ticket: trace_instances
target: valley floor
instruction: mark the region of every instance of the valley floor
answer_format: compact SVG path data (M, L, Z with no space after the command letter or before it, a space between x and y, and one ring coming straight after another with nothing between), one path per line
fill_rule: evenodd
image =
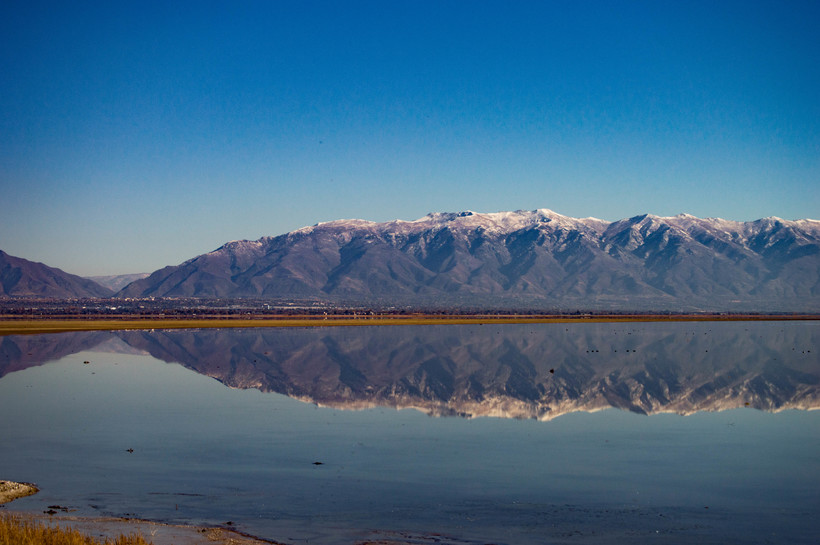
M493 324L613 322L696 321L820 320L820 315L816 314L582 314L563 315L483 314L437 315L430 314L370 315L364 314L359 316L340 315L315 316L271 315L244 316L168 317L138 317L127 315L113 317L65 316L0 316L0 335L53 333L75 331L150 329L244 328L257 327L315 327L348 326Z

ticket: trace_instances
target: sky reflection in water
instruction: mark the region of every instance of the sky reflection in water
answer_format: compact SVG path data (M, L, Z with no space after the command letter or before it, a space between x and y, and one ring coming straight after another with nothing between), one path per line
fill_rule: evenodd
M768 323L762 324L606 324L523 326L421 327L81 334L2 338L0 389L0 460L4 478L38 483L42 493L13 503L13 508L39 511L52 504L66 505L85 515L124 515L191 523L235 522L244 531L287 543L347 543L408 533L423 542L433 533L446 533L450 542L540 543L565 539L577 532L648 541L662 534L667 541L811 542L820 527L813 519L820 501L820 429L817 412L790 410L772 413L749 409L646 416L618 410L568 413L547 422L489 418L431 418L421 412L378 407L354 412L322 407L254 389L230 389L209 377L134 351L135 347L213 375L230 384L294 391L322 403L361 402L363 393L374 392L376 401L410 400L435 415L449 407L461 414L466 393L493 401L518 387L527 406L543 417L546 407L594 405L605 399L632 409L688 407L699 401L706 410L744 405L746 399L779 407L816 403L818 382L816 323ZM597 365L586 352L593 343L613 351ZM634 351L635 361L615 359L615 349ZM45 359L63 351L61 360L39 366ZM515 379L516 373L536 386L529 389ZM633 339L603 343L617 333ZM607 394L605 389L641 395Z

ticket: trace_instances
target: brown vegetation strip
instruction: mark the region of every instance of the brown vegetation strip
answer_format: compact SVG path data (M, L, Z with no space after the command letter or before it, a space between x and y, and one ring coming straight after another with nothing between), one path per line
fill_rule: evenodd
M12 516L0 513L0 545L17 545L21 544L28 545L152 545L150 541L146 541L142 536L134 535L121 535L113 539L99 540L70 528L52 527L37 521L18 516Z
M29 513L0 511L0 545L267 545L278 545L277 542L255 538L230 529L218 527L199 527L165 524L136 519L57 516Z
M0 545L16 545L20 544L31 545L151 545L151 541L146 541L140 536L134 535L128 536L122 535L112 540L108 539L101 541L70 528L54 528L33 520L0 514Z
M698 321L820 320L820 315L750 315L730 314L636 315L467 315L455 316L429 315L363 316L359 317L341 316L318 317L314 316L263 317L249 318L232 317L196 318L138 318L124 317L119 319L78 317L73 319L59 318L19 319L0 317L0 335L52 333L74 331L145 329L245 328L359 326L412 325L502 324L573 323L600 322Z

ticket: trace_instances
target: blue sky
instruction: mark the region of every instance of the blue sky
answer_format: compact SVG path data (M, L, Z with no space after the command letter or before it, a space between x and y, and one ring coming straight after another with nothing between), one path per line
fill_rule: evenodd
M791 219L820 217L820 2L584 2L381 1L379 2L4 2L0 17L0 250L82 275L149 272L211 250L229 240L258 238L333 219L412 220L434 211L492 211L549 208L565 215L615 220L643 213L749 220L772 215Z

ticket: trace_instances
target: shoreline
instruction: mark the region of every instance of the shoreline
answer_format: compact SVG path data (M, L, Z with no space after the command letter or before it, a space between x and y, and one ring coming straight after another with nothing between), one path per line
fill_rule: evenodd
M322 316L298 316L218 317L178 318L158 317L136 318L129 316L112 317L62 316L24 317L0 316L0 335L57 333L75 331L173 329L231 328L311 327L387 326L402 325L468 325L491 324L588 323L629 322L712 322L735 321L793 321L820 320L819 314L675 314L529 315L520 314L508 315L475 314L471 315L398 315L354 316L344 315Z
M63 529L74 529L93 538L114 540L122 535L128 536L136 534L155 545L283 545L278 542L259 538L225 526L196 526L165 523L136 518L77 516L58 514L58 510L68 514L70 509L55 505L49 507L49 511L37 512L10 509L6 506L15 500L36 494L40 491L34 484L28 483L0 480L0 517L4 517L34 522Z
M139 535L154 545L285 545L279 542L263 539L222 526L196 526L165 523L136 518L57 515L0 508L0 516L32 521L63 529L73 529L99 540L114 540L121 535Z

